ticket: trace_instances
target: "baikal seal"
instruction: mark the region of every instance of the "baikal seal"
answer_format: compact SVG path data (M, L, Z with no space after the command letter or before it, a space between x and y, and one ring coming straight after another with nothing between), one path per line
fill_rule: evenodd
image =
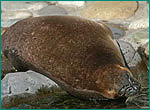
M18 71L23 71L32 70L44 75L56 82L59 86L70 94L77 97L85 99L91 99L91 98L100 100L107 99L115 99L121 97L126 97L134 95L138 93L140 89L140 85L134 78L130 69L126 67L125 63L121 54L120 50L113 39L113 36L111 31L105 24L101 23L97 23L93 21L78 17L72 16L45 16L43 17L28 18L20 21L8 28L6 32L2 35L1 44L2 50L4 54L12 64Z

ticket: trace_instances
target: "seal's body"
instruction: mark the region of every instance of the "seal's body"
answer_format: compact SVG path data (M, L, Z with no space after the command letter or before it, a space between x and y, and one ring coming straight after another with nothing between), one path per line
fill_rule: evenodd
M7 58L12 62L16 69L25 71L29 69L39 72L43 74L56 82L61 87L74 96L78 96L84 98L93 98L97 99L108 98L113 99L119 96L135 94L139 89L138 83L135 81L133 81L131 72L126 68L122 57L118 48L112 38L112 34L108 27L103 24L99 24L95 22L81 18L77 17L67 16L49 16L45 17L30 18L20 21L9 28L4 34L2 38L2 50ZM136 88L133 87L136 86Z

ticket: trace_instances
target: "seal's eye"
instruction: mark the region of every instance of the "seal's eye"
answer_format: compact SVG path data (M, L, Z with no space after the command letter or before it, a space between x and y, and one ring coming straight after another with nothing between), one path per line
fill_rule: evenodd
M113 89L112 88L108 88L108 91L112 91Z

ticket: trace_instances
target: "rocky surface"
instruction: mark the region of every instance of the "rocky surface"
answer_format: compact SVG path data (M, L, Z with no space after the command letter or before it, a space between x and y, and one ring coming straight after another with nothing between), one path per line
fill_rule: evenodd
M28 71L26 72L22 72L10 73L6 75L4 79L1 80L1 96L3 100L3 97L8 96L24 93L34 93L43 86L45 86L49 87L49 88L53 86L57 86L57 84L53 82L53 81L46 77L38 73L32 71Z
M139 54L137 53L139 52L136 52L133 46L129 43L124 41L118 40L118 42L119 44L125 59L129 67L134 67L139 63L142 61L142 60Z
M98 2L93 2L90 4L86 6L87 7L83 9L82 14L84 17L89 18L98 18L102 20L123 19L128 18L133 15L137 8L137 2L133 1L107 1L109 2L101 1L96 1Z
M1 51L1 60L2 58L1 67L3 68L1 72L4 73L4 77L1 81L1 90L2 100L1 98L3 108L21 109L26 108L26 109L35 108L83 108L126 108L141 108L145 109L149 108L149 60L149 2L143 1L88 1L40 1L2 1L1 4L1 35L5 32L7 28L19 21L26 18L33 17L41 16L58 15L67 15L80 16L92 20L96 22L104 22L112 31L114 39L117 40L124 55L125 59L137 80L141 82L142 88L141 92L137 96L129 97L126 101L109 101L103 102L91 101L87 101L76 98L69 95L65 92L61 90L57 90L58 86L54 91L51 87L57 85L52 81L44 76L32 71L22 72L15 72L16 71L12 66L2 54ZM14 73L8 73L12 71L12 69ZM52 90L54 92L48 92ZM40 93L37 92L40 90Z

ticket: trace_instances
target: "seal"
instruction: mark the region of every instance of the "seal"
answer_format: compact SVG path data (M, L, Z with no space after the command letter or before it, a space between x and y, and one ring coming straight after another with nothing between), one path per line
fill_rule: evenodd
M46 76L56 82L61 88L65 90L70 94L74 96L86 99L90 99L92 98L100 100L109 99L113 99L124 96L128 97L137 93L140 89L140 84L134 79L132 74L130 70L126 67L122 56L120 50L115 42L112 37L112 33L106 25L102 23L98 23L83 18L71 16L46 16L44 17L38 17L25 19L18 22L10 27L3 35L1 43L3 53L9 60L14 66L17 70L22 71L32 70L40 73Z

